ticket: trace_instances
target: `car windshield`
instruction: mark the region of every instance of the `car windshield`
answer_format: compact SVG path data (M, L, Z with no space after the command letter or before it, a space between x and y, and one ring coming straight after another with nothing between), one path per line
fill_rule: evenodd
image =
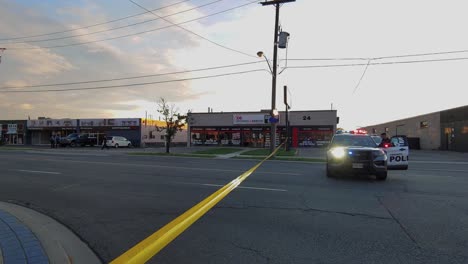
M336 135L333 139L331 145L332 147L341 146L354 146L371 147L375 147L376 145L375 143L370 136L364 135Z
M372 138L376 143L377 145L381 143L382 139L380 136L372 136Z

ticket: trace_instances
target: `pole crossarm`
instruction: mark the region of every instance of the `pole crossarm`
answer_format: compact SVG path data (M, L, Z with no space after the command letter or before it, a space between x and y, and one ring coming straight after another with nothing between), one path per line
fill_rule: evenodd
M272 1L267 1L259 3L262 4L264 6L269 5L280 4L290 2L294 2L297 0L274 0Z

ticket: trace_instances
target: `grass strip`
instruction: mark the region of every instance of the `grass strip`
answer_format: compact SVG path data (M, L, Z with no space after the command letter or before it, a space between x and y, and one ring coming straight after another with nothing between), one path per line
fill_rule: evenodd
M218 155L229 154L241 151L243 149L235 148L216 148L212 149L209 149L193 152L193 154L209 154Z
M142 156L165 156L184 157L194 157L211 158L215 158L216 156L217 155L209 154L200 154L180 153L170 153L152 152L131 152L126 154L129 154L127 155Z
M269 155L270 154L270 150L268 149L254 149L256 150L247 151L240 154L240 155L251 156L263 156L265 157ZM283 149L280 149L276 155L277 156L296 156L297 152L297 150L293 149L287 151Z

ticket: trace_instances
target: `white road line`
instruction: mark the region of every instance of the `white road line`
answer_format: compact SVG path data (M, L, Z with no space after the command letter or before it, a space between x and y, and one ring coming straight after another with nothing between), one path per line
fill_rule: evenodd
M280 189L267 188L255 187L239 186L236 188L245 189L259 190L272 191L276 191L285 192L288 190ZM213 184L201 184L199 185L208 186L218 187L222 187L225 185Z
M468 165L468 162L454 161L434 161L426 160L428 161L416 160L410 160L409 163L411 166L411 163L429 164L455 164L464 165Z
M103 157L107 157L110 155L106 154L102 154L86 153L73 153L61 151L54 152L46 151L27 151L25 153L32 154L36 154L55 155L59 155L78 156L90 156Z
M265 188L257 187L239 186L236 188L247 189L257 190L272 191L276 191L285 192L288 190L282 189ZM214 187L223 187L226 185L218 184L210 184L206 183L206 184L201 183L197 183L179 182L172 182L175 184L195 185L207 186Z
M61 174L60 172L56 172L44 171L26 170L11 170L13 171L24 172L31 173L46 174L52 174L57 175Z
M68 189L74 187L81 185L77 183L74 184L70 184L63 186L62 186L55 188L51 189L54 191L56 191Z
M460 170L444 169L423 169L411 168L412 171L428 171L445 172L468 172L468 170Z
M221 169L209 168L187 167L177 166L159 165L141 164L137 163L133 163L101 162L93 161L71 160L60 160L61 162L78 163L88 164L103 165L129 166L137 167L160 168L177 169L190 170L207 171L230 172L245 172L242 170ZM304 175L301 173L277 172L268 171L256 171L255 174L265 174L284 175L297 176ZM40 159L40 161L51 161L55 162L58 160L46 159ZM32 159L24 158L21 160L36 160Z

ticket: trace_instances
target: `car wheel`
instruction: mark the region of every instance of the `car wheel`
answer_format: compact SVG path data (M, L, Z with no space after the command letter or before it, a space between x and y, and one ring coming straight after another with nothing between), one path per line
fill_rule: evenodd
M133 145L129 143L127 146L129 148L133 147L131 146Z
M386 180L387 176L387 171L383 172L380 172L376 174L376 176L377 180L381 180L382 181Z
M115 144L115 148L118 148L120 146L117 144Z
M70 147L75 147L76 145L76 143L75 142L71 142L70 145Z

